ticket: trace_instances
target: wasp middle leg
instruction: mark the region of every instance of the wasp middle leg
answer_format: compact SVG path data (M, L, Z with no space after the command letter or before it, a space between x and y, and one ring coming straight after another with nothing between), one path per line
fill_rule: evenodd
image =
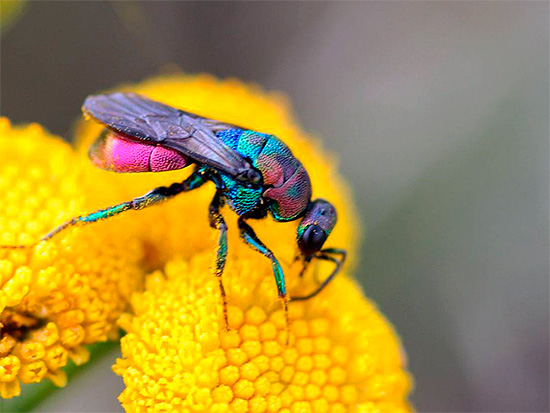
M221 295L223 304L223 313L226 329L229 330L227 300L225 289L223 283L222 276L226 261L228 249L227 234L227 225L219 210L222 204L222 198L219 190L214 197L209 207L209 216L210 226L215 229L219 230L218 246L217 250L215 274L218 280Z
M281 299L285 316L287 334L286 343L288 346L289 338L289 322L288 303L289 299L286 290L286 285L283 271L278 261L272 252L257 236L252 228L245 222L244 217L240 216L238 220L238 224L242 238L250 247L270 259L272 265L272 269L275 277L279 298Z

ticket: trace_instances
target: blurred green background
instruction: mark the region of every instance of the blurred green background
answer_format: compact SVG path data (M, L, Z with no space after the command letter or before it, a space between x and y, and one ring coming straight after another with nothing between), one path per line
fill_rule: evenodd
M548 230L549 80L549 2L166 2L86 1L70 2L29 2L17 20L1 36L1 112L16 122L38 121L67 139L86 95L123 82L133 82L176 66L189 73L202 72L238 77L288 94L305 129L322 137L327 147L339 155L341 172L351 181L365 226L361 262L357 275L368 295L374 299L400 332L417 385L412 399L420 412L450 411L478 412L549 411L549 234ZM115 396L122 390L122 381L109 370L117 350L112 351L39 407L39 411L121 411Z

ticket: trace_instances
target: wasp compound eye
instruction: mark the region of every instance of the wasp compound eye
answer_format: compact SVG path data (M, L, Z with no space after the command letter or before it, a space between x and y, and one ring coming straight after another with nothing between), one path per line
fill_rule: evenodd
M322 199L316 199L310 203L307 210L298 227L297 234L298 245L303 255L310 257L319 251L328 237L335 225L337 220L336 211L333 205L327 201Z
M322 247L324 243L327 238L327 234L323 230L322 228L316 225L309 225L305 230L302 235L298 240L298 244L300 249L303 254L307 257L311 256L318 252Z

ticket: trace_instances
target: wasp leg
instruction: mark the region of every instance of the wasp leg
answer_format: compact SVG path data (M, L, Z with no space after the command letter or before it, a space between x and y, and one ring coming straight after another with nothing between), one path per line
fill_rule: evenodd
M299 273L300 280L301 279L302 279L313 257L308 257L303 260L303 264L302 268ZM299 259L299 255L298 258L294 260L294 262Z
M226 261L228 248L227 237L227 225L223 217L219 211L222 201L220 192L218 191L215 196L209 207L209 214L210 226L215 229L219 230L219 235L217 253L215 274L218 280L223 304L223 313L226 329L229 330L228 318L227 301L225 289L223 283L222 276Z
M282 302L285 317L287 334L286 343L288 346L289 336L289 324L288 303L289 299L286 290L285 279L283 271L278 261L270 249L265 246L258 238L253 229L245 222L243 217L239 217L238 224L241 236L246 243L253 249L270 259L277 286L278 295Z
M129 201L125 202L81 216L75 217L57 227L44 236L37 242L27 245L0 245L0 249L18 249L31 248L35 246L40 242L50 239L64 230L76 226L82 226L106 219L130 210L140 210L163 202L182 192L188 191L197 188L206 182L203 176L197 173L194 173L182 183L175 183L167 187L162 186L154 189L142 196Z
M345 261L347 256L347 251L343 249L335 248L326 248L322 250L321 249L321 253L328 254L341 255L341 261L342 265Z
M292 301L300 301L307 300L314 297L322 291L332 280L337 274L340 270L346 259L347 254L346 250L332 248L328 248L321 251L320 255L316 255L315 258L328 261L334 262L336 266L332 272L316 289L316 290L309 294L304 296L292 297L289 299ZM331 256L325 254L330 254L341 255L341 261Z

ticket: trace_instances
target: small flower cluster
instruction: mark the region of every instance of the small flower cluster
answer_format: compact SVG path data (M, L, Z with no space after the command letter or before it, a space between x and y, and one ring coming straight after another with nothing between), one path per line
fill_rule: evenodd
M0 397L5 398L19 395L21 383L39 382L46 377L61 387L67 381L62 369L70 359L77 364L86 362L89 355L84 345L117 337L116 319L126 307L131 294L143 282L135 275L144 273L138 266L142 253L140 245L129 236L121 235L115 226L102 226L99 231L75 231L30 249L0 250ZM37 124L22 128L13 128L7 119L0 118L0 245L21 245L33 243L56 225L90 207L88 197L102 198L100 189L87 182L78 158L69 146L60 139L50 136Z

